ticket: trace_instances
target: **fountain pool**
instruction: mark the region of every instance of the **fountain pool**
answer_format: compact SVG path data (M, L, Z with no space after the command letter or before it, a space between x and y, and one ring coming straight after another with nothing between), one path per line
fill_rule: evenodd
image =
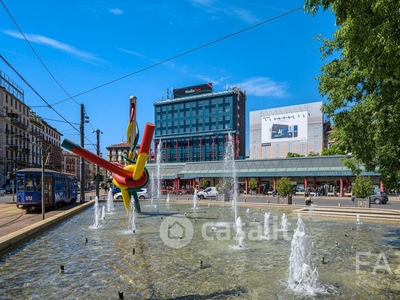
M245 248L237 247L234 214L231 206L218 203L209 207L203 201L195 211L192 203L182 204L170 203L169 208L161 204L159 212L142 202L142 213L135 216L136 231L132 233L129 217L121 203L115 204L115 210L104 219L99 220L99 227L93 227L93 206L0 258L0 299L118 299L118 292L123 291L124 299L314 299L393 299L397 297L400 287L398 279L400 259L398 254L400 230L396 224L362 222L359 226L354 221L313 219L303 218L306 236L313 245L311 259L318 273L317 294L300 294L288 285L289 262L292 238L296 227L298 215L293 216L289 210L266 208L254 209L246 213L248 207L240 206L237 213L241 219ZM264 233L263 218L266 212L270 213L270 226L271 240L259 239ZM280 220L284 212L287 217L287 231L280 230ZM169 232L170 243L160 236L160 232ZM62 264L64 271L59 271ZM190 224L184 228L179 226Z

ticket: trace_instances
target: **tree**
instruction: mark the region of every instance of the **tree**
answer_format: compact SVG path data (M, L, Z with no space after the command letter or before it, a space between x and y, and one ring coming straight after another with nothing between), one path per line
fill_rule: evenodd
M255 178L251 178L249 181L249 189L252 190L256 190L258 186L257 180Z
M207 186L208 188L208 182L205 178L201 178L199 181L199 187L201 190L206 188Z
M370 195L373 192L374 188L371 179L368 177L357 176L353 183L352 187L352 191L353 195L357 198L365 198Z
M389 187L396 185L398 181L398 170L400 170L400 145L399 141L400 131L400 29L400 15L399 4L397 0L305 0L305 9L313 15L317 13L319 9L330 10L335 14L337 29L331 39L323 38L321 47L322 59L333 58L321 68L322 73L318 77L320 94L328 98L321 110L333 119L333 130L332 137L336 140L338 149L344 153L351 153L356 160L364 165L367 171L378 171L381 175L381 180Z
M319 153L312 151L310 151L308 155L309 157L316 156L320 156Z
M280 178L282 179L277 180L276 184L276 188L278 192L279 195L284 197L292 194L293 192L293 186L291 181L290 178L284 177Z
M338 149L337 148L337 144L333 144L331 148L324 148L321 153L321 156L326 156L339 155L343 155L346 154L342 152Z
M231 186L230 181L225 178L224 177L221 181L216 184L216 188L217 190L220 194L224 194L229 192Z
M304 155L301 155L297 153L288 152L286 156L286 158L297 157L304 157Z

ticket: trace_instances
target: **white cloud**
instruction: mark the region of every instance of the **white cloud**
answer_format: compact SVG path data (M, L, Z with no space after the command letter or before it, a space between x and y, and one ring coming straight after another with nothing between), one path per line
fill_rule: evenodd
M218 1L212 0L190 0L193 6L199 7L205 9L207 13L211 14L211 19L218 19L215 15L219 13L230 16L243 21L250 24L256 23L261 20L253 14L247 9L238 7L222 5Z
M24 34L24 36L18 32L13 31L9 30L3 30L3 33L15 38L22 39L26 38L30 42L39 44L52 47L53 48L73 55L77 57L90 60L99 59L96 55L78 49L72 46L58 41L41 35L31 34Z
M109 12L115 15L120 15L124 13L121 9L117 8L112 8L114 9L109 9Z
M212 83L214 87L215 86L223 86L223 88L225 88L224 84L225 85L228 83L230 76L217 78L212 78L208 76L198 74L198 75L194 76L203 82Z
M125 53L136 56L136 57L143 58L154 63L157 63L158 61L154 59L148 57L140 53L134 51L121 48L117 48L117 50L118 50Z
M236 8L232 8L234 9L229 9L225 10L225 12L226 14L231 15L246 22L250 24L260 22L260 19L248 11L244 9Z
M286 83L276 82L269 78L265 77L255 77L247 80L241 83L240 84L241 90L245 90L248 95L252 95L260 97L283 98L288 97L288 94L286 90Z
M194 3L192 4L198 6L202 6L211 7L215 2L215 0L190 0L191 3Z

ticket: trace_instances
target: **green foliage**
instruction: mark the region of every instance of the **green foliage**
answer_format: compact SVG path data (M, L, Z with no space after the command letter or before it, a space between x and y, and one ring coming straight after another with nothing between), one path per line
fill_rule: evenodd
M256 179L255 178L251 178L248 183L249 189L252 190L256 190L258 186L258 183Z
M219 194L223 194L227 193L230 189L231 186L230 181L224 178L219 182L216 184L216 188Z
M360 162L358 160L351 156L348 156L340 159L344 165L345 166L351 170L352 170L352 173L358 176L361 174Z
M201 190L206 188L207 186L208 188L208 181L206 179L202 178L199 180L199 187Z
M304 157L304 155L301 155L297 153L288 152L286 156L286 158L297 157Z
M276 184L276 188L278 192L279 195L284 197L289 195L293 193L293 186L290 179L291 178L283 177L281 179L277 180Z
M335 130L332 135L335 139L338 149L344 153L350 153L365 166L366 171L378 171L381 175L381 180L388 186L394 185L399 181L398 172L400 168L400 146L399 140L400 132L400 32L400 17L399 2L395 0L372 0L360 1L350 0L346 1L338 0L305 0L305 9L313 15L317 13L320 6L324 10L330 10L335 14L337 29L331 39L319 38L322 43L321 49L322 59L328 60L322 68L319 77L319 91L322 96L326 96L327 100L323 106L322 111L332 118Z
M357 198L365 198L370 195L373 192L374 188L371 179L368 177L357 176L352 186L352 191L353 195Z
M319 153L313 152L315 151L310 151L308 155L309 156L320 156Z
M321 156L327 156L340 155L344 155L345 153L339 150L337 146L337 144L333 144L331 148L324 148L321 153Z

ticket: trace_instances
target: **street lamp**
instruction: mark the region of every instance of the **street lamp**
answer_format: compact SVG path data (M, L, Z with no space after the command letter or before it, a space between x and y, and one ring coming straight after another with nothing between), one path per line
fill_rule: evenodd
M10 172L11 177L10 175L10 180L12 188L12 201L15 202L15 193L16 177L16 165L14 160L13 164L13 168L11 174Z
M51 146L50 144L47 148L46 151L43 152L43 142L42 144L42 150L41 163L42 167L41 174L41 193L42 199L41 203L42 219L43 221L45 218L45 191L44 187L45 179L45 166L48 162L49 156L50 158L50 153L47 154L46 161L44 152L45 154Z
M97 143L96 147L97 153L96 153L99 157L100 155L100 134L103 134L103 132L98 129L92 131L93 133L96 132ZM96 165L96 195L99 199L100 198L99 193L99 175L100 170L99 169L99 165Z

